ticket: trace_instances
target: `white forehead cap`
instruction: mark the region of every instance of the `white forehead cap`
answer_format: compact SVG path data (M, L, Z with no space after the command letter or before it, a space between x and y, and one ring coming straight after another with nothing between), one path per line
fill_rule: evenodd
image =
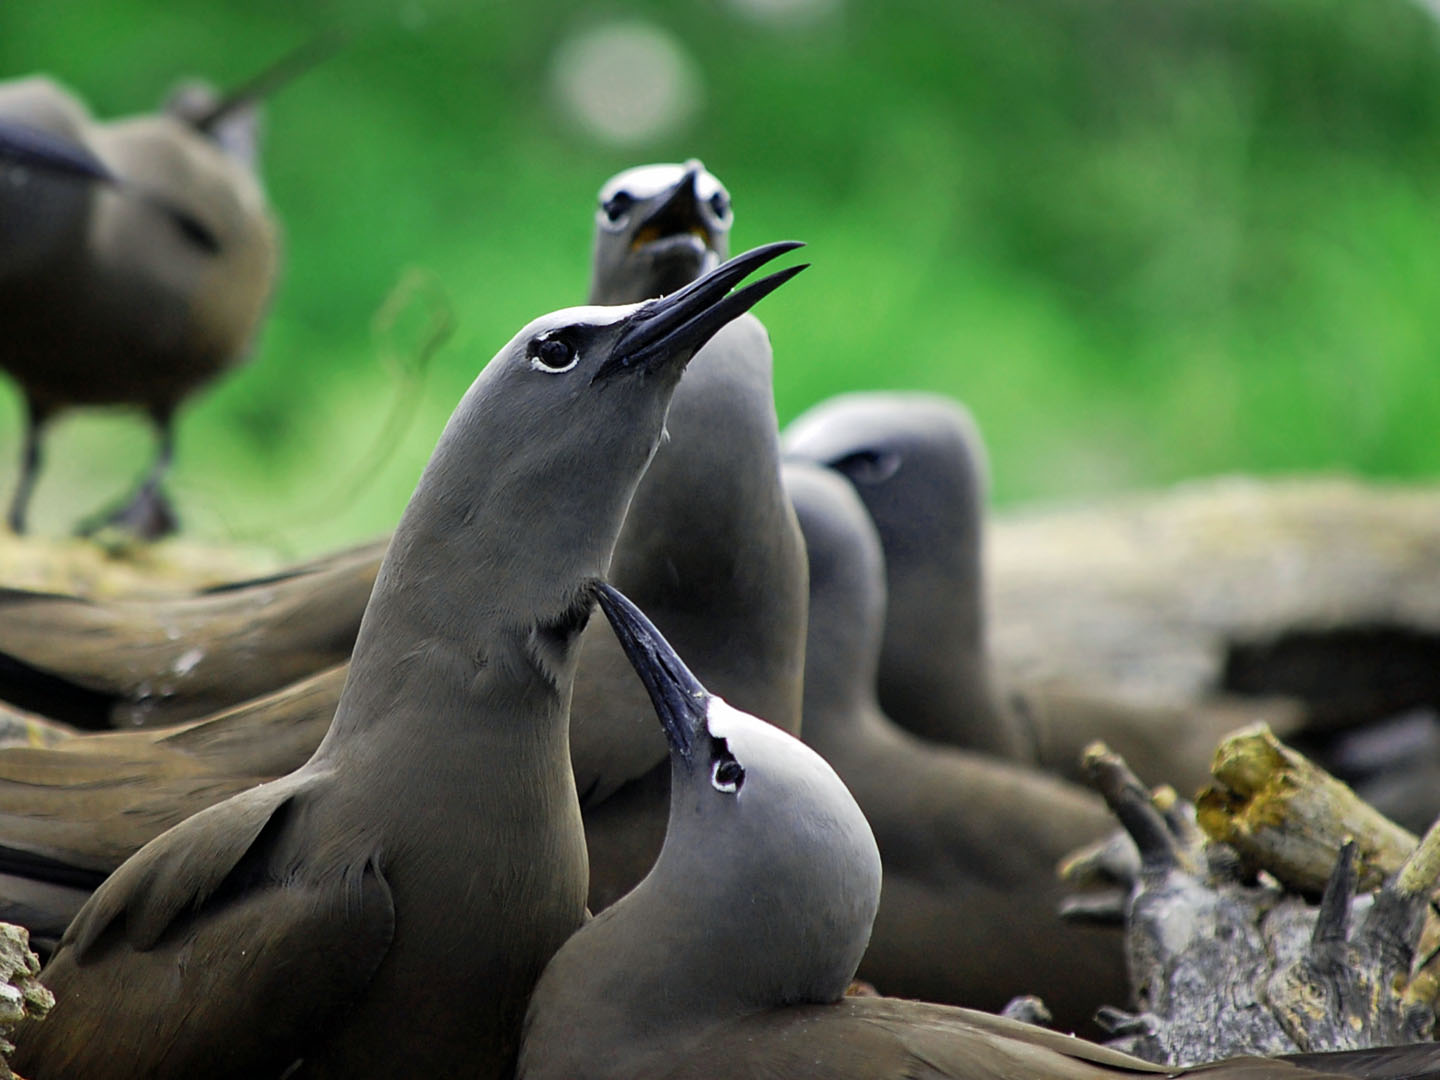
M642 303L614 306L580 306L557 310L538 317L524 327L512 340L526 340L548 330L583 324L601 327L619 322L641 307Z
M629 169L614 176L602 188L599 196L600 202L606 202L618 192L624 190L638 201L648 199L673 187L684 175L686 167L682 164L652 164ZM707 199L717 191L724 191L724 187L714 175L702 169L696 180L696 193L701 200Z
M743 767L807 776L823 788L833 785L848 799L848 791L828 763L807 745L775 726L731 706L718 696L712 696L707 711L707 727L714 738L725 740L730 751Z

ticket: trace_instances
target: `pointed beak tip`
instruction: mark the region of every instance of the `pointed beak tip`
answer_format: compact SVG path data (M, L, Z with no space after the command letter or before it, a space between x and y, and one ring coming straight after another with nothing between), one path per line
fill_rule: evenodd
M597 598L624 652L647 690L673 752L688 762L704 721L709 695L656 627L633 602L612 586L601 581L597 591Z
M626 370L652 370L672 359L677 371L721 329L804 269L808 264L781 270L741 288L735 287L757 269L804 244L797 241L781 241L755 248L731 259L669 295L640 305L626 320L627 324L610 358L597 371L591 381L596 382Z

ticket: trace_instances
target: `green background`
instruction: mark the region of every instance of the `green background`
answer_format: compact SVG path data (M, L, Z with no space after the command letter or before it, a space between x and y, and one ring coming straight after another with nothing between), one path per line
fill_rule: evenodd
M735 251L781 237L807 240L814 268L760 308L775 345L781 422L828 394L854 388L927 387L968 401L989 439L997 501L1082 497L1221 472L1274 473L1339 469L1382 478L1429 477L1440 468L1440 31L1422 4L1389 0L1036 0L800 4L767 20L728 0L681 4L224 3L0 0L0 78L47 70L76 88L102 118L150 108L179 76L200 73L232 86L312 35L339 26L350 35L344 51L275 96L269 111L263 175L286 232L286 269L253 358L185 411L172 493L197 535L268 544L295 555L379 533L393 524L451 407L493 352L533 315L584 300L594 193L610 174L632 164L698 155L728 184L736 207ZM671 35L688 58L699 98L688 124L629 146L605 142L574 119L552 88L576 35L639 19ZM127 489L152 450L142 426L124 414L73 416L57 426L35 505L36 527L52 533ZM0 392L0 494L8 498L19 441L19 402L8 384ZM423 282L387 335L372 331L375 313L405 275ZM414 360L438 309L452 311L456 332L426 366Z

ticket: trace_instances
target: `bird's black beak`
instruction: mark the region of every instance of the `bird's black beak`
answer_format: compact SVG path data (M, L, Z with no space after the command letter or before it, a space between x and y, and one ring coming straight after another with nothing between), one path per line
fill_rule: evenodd
M94 155L82 145L52 133L12 121L0 119L0 162L7 162L47 172L113 185L119 183L113 173Z
M230 115L238 111L249 109L335 54L345 44L345 33L333 29L324 32L304 43L241 85L227 93L201 113L184 118L199 132L214 137Z
M648 691L673 752L688 763L706 729L707 711L711 696L653 624L626 596L608 584L600 583L598 601L629 660Z
M715 333L807 267L805 263L774 273L731 294L730 290L753 271L781 255L804 245L796 241L772 243L741 254L673 293L645 304L629 317L611 353L592 378L592 383L626 371L653 371L669 363L685 364Z
M713 239L698 214L698 197L695 184L704 165L693 159L686 163L686 170L682 177L670 190L662 202L643 222L636 231L631 243L632 251L661 239L693 232L700 236L707 248L713 246Z

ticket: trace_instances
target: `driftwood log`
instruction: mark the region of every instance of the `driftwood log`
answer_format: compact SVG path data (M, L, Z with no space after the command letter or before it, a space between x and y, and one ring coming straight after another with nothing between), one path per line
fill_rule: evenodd
M1193 483L1156 495L1131 496L1070 509L1043 509L999 516L988 542L993 653L1006 669L1026 681L1056 678L1114 688L1139 700L1196 701L1223 692L1303 697L1319 720L1347 724L1357 716L1382 717L1440 698L1440 489L1369 486L1342 478L1271 482L1236 478Z
M1140 700L1195 701L1223 691L1305 697L1319 713L1347 717L1358 708L1383 716L1434 697L1440 682L1440 488L1379 487L1341 479L1266 481L1232 478L1184 484L1169 491L1110 499L1081 507L1012 511L996 516L987 545L993 653L1002 667L1027 683L1053 678L1105 687ZM81 541L32 541L0 534L0 585L93 598L171 598L275 569L273 556L173 542L153 547L103 548ZM377 564L383 543L349 553ZM356 576L362 602L369 583Z
M1055 685L1121 703L1183 707L1259 696L1303 699L1308 723L1341 727L1440 702L1440 489L1380 488L1339 480L1265 482L1235 479L1183 486L1168 492L1110 500L1082 508L1013 512L998 517L988 543L993 657L1017 686ZM222 701L209 686L190 692L206 676L156 634L197 634L196 620L228 618L244 598L208 598L168 611L164 605L97 612L86 632L118 639L106 619L136 638L136 654L117 673L86 674L83 657L50 658L33 644L47 633L34 608L6 619L16 640L0 647L36 669L53 662L64 676L117 703L120 723L171 721L202 714L280 685L239 685ZM222 581L223 552L178 543L138 549L105 549L77 542L41 544L0 536L0 585L110 599L186 595ZM358 622L383 542L274 575L294 582L298 596L314 588L329 611L324 631L333 642L353 635L353 625L339 633L339 621ZM78 724L90 720L11 697L9 702ZM1430 725L1435 758L1440 761L1440 725ZM232 563L256 565L255 553L235 552ZM305 676L290 659L282 673L287 680ZM314 663L326 667L342 658L328 652ZM201 636L225 643L225 629ZM238 567L228 579L250 576Z
M1085 768L1134 844L1130 849L1112 839L1068 860L1061 873L1074 883L1131 876L1129 893L1118 909L1089 898L1066 908L1067 917L1091 919L1124 912L1127 958L1137 1010L1104 1009L1098 1019L1115 1034L1115 1045L1160 1064L1178 1065L1244 1053L1272 1054L1359 1048L1430 1040L1438 995L1426 916L1440 868L1440 827L1419 843L1362 805L1347 789L1263 732L1247 730L1220 747L1216 771L1234 779L1237 753L1249 764L1240 770L1246 797L1227 787L1199 812L1169 789L1147 791L1122 760L1098 744L1086 753ZM1228 839L1259 837L1239 850L1206 834L1211 829ZM1379 884L1378 891L1357 896L1357 881ZM1296 885L1283 886L1272 866ZM1257 801L1255 792L1279 793Z

